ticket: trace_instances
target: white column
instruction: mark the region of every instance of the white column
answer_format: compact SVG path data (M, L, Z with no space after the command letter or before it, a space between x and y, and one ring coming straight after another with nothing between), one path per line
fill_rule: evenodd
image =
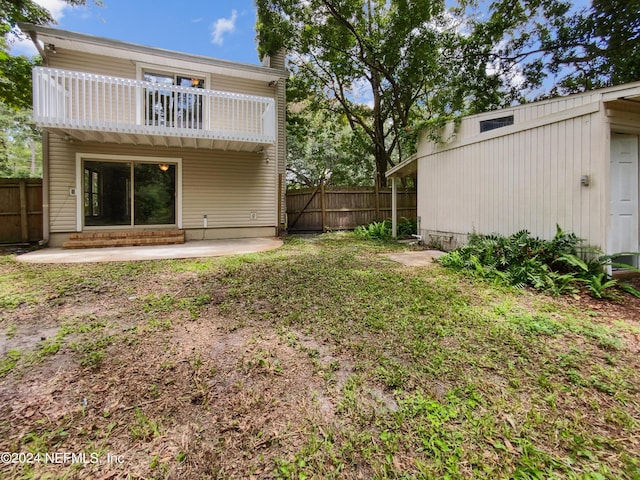
M397 238L397 183L396 185L397 180L396 177L392 177L392 234L393 238Z

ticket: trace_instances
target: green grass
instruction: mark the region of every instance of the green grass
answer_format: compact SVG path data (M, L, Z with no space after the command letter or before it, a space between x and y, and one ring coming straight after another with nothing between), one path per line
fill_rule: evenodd
M637 423L630 420L638 409L638 376L626 362L632 358L615 330L541 295L538 309L520 306L519 297L527 294L467 279L438 267L426 269L403 269L379 255L382 246L355 242L347 236L329 236L320 242L290 242L285 249L265 256L259 261L229 263L221 280L228 292L222 310L239 321L250 317L311 334L349 354L357 365L357 381L344 386L340 413L346 428L320 439L312 428L308 442L293 459L280 459L274 471L279 478L340 478L347 466L355 462L370 466L375 478L639 478L638 451L617 439L639 434ZM362 403L368 389L380 385L399 405L397 412L371 407ZM609 420L593 422L602 417L601 397L608 406Z
M80 297L89 301L113 295L132 299L124 313L132 324L114 332L106 318L73 319L64 324L58 336L38 348L53 357L56 344L78 355L81 366L99 371L107 353L117 356L117 348L137 348L121 339L170 338L183 321L209 322L209 305L223 318L219 331L269 327L286 346L300 350L311 371L330 393L334 414L330 421L309 417L300 425L304 435L292 448L283 435L280 454L265 467L271 477L286 479L398 478L407 479L631 479L640 478L640 359L628 343L639 330L627 321L604 322L598 312L526 290L496 286L435 265L428 268L406 268L390 260L383 254L408 247L360 240L349 234L329 234L307 239L289 238L281 249L266 253L222 258L68 266L31 266L0 257L0 305L10 310L23 306L51 305ZM157 365L161 376L149 383L149 396L162 398L162 377L188 365L194 389L208 389L208 354L189 349L182 359L163 355ZM242 354L235 373L279 379L286 359L272 347L258 347ZM176 418L161 417L133 409L125 432L133 444L148 443L164 435ZM180 446L170 456L148 457L155 476L193 461L194 449ZM157 276L185 275L189 283L170 289L152 289ZM22 360L20 352L9 352L0 362L0 374L9 375ZM302 337L312 338L315 346L303 346ZM243 427L250 431L250 417L242 417ZM325 359L321 346L336 354ZM134 290L141 285L150 284L149 291ZM209 441L222 442L215 434Z

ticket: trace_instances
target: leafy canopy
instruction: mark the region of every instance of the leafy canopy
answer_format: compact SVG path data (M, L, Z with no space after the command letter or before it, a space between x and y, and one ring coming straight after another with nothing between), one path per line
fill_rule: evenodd
M56 23L49 11L32 0L0 0L0 100L6 105L17 110L31 108L31 69L41 61L38 57L32 59L25 56L13 56L9 54L10 44L9 37L22 35L16 25L20 22L39 24ZM68 4L77 6L86 4L86 0L63 0ZM100 4L99 0L93 3Z
M492 108L504 103L504 91L500 75L486 68L484 46L468 38L460 11L447 11L444 0L311 0L303 1L281 0L258 0L257 34L261 53L269 55L283 48L290 52L290 66L294 75L305 82L316 95L326 98L325 108L345 117L351 128L367 138L376 163L377 177L380 184L387 169L413 153L411 142L402 142L414 125L425 120Z
M442 0L258 0L257 37L261 54L272 54L280 49L288 50L292 74L305 82L315 95L325 99L324 108L345 117L351 128L366 138L375 160L378 181L382 182L384 172L413 152L417 129L428 125L435 130L456 116L489 110L547 95L576 92L607 85L640 80L640 0L593 0L589 8L577 10L569 0L458 0L451 9Z

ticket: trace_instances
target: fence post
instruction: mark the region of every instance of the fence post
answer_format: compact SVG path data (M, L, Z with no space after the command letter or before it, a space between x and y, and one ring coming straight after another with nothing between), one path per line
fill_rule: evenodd
M20 213L21 233L21 241L24 243L28 243L29 239L28 216L27 199L27 188L25 179L20 179L19 182Z
M326 232L326 217L325 196L325 180L324 175L321 179L320 188L321 186L321 205L322 227L322 233Z
M379 186L377 181L375 182L374 182L375 204L375 218L376 222L381 220L380 211Z

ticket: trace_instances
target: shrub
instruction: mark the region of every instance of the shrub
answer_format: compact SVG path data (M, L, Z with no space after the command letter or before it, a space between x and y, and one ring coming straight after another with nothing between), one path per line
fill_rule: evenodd
M367 226L360 226L355 228L354 233L358 238L381 241L389 241L392 237L392 229L391 222L387 220L380 222L374 222Z
M580 247L583 241L574 234L564 232L558 225L556 234L552 240L548 241L533 237L525 229L508 237L497 235L482 235L472 234L468 244L440 258L440 263L444 266L460 270L467 270L482 278L495 279L506 284L519 287L528 286L557 295L568 293L576 293L581 285L585 286L594 297L601 298L608 296L617 282L606 274L603 268L607 265L618 265L611 262L616 256L604 256L597 249Z
M417 234L417 220L412 220L402 216L398 223L397 228L397 232L398 236L409 236Z

